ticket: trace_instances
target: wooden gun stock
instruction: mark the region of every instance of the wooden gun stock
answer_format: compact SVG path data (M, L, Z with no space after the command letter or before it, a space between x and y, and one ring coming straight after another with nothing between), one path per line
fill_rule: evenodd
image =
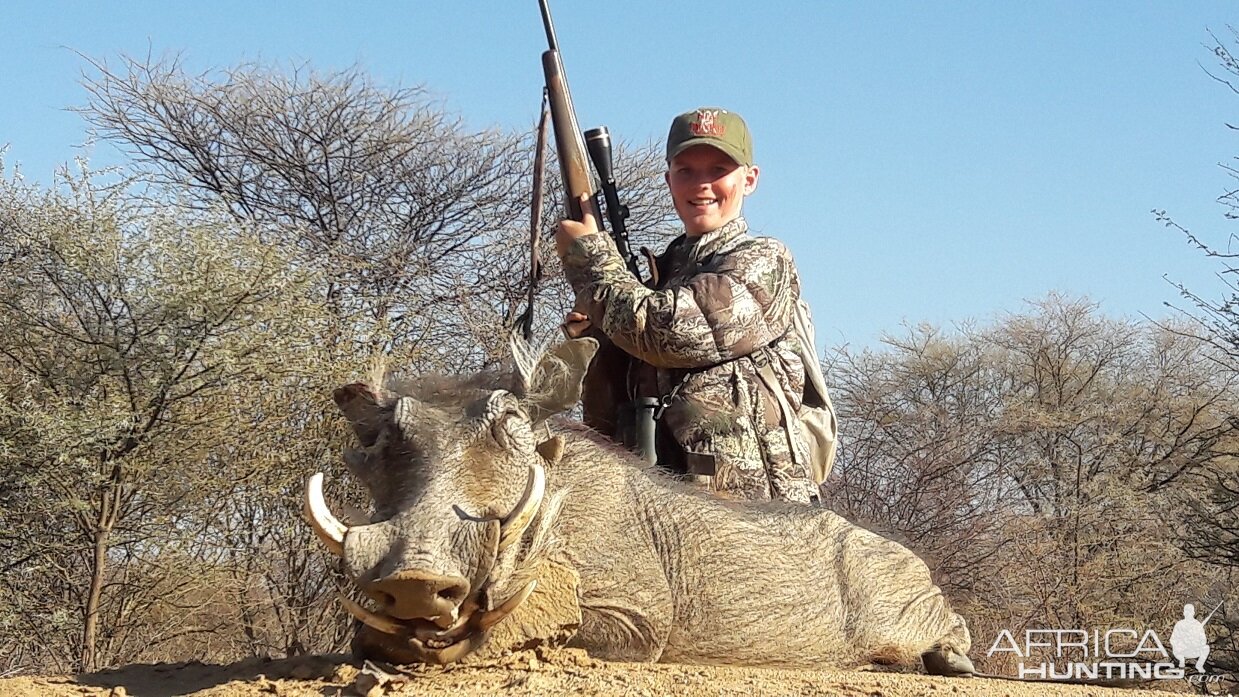
M584 140L578 124L559 52L555 50L546 50L542 55L545 83L549 96L551 116L561 174L565 192L565 205L570 218L581 221L583 214L579 202L582 196L588 196L590 201L590 211L598 222L602 220L595 196L597 189L590 167Z

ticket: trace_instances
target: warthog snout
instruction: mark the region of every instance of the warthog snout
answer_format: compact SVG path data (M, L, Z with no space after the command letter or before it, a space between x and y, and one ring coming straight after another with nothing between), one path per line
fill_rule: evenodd
M455 618L470 589L467 579L454 575L445 575L423 570L403 570L369 584L367 590L374 596L384 601L387 614L400 619L409 619L447 617Z

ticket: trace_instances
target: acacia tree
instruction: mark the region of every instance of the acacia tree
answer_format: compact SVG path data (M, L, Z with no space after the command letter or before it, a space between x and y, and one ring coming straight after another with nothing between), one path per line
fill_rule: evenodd
M176 58L156 62L122 59L116 70L99 61L85 84L92 98L81 112L102 136L130 153L146 178L161 187L183 191L202 205L220 203L236 217L304 251L301 263L322 265L328 282L321 290L341 322L336 340L359 342L364 351L393 355L397 364L454 370L478 367L496 359L494 322L510 323L523 307L533 155L531 135L494 131L470 132L420 88L381 89L358 69L326 74L302 67L284 71L255 64L190 76ZM638 236L662 236L672 210L662 202L661 158L655 148L619 148L617 168ZM564 284L546 283L550 303L563 310ZM549 205L542 225L545 236L562 208ZM551 329L562 316L544 316L543 330ZM549 191L557 191L552 163ZM480 352L469 339L485 339Z
M1105 319L1091 303L1052 296L1035 304L1031 313L1006 317L991 327L968 326L951 335L931 327L913 328L904 337L888 337L886 351L843 356L834 368L839 377L839 407L849 439L827 493L841 512L888 526L928 558L946 590L959 598L980 642L1000 628L1108 626L1135 620L1157 627L1190 600L1225 596L1212 573L1180 552L1175 535L1188 498L1198 495L1214 470L1232 456L1235 433L1230 417L1239 406L1235 377L1212 370L1212 348L1176 330Z
M1164 210L1155 210L1154 214L1160 221L1182 233L1194 248L1219 262L1218 276L1225 286L1222 299L1209 298L1192 290L1181 284L1176 285L1183 297L1191 302L1196 311L1188 313L1204 331L1204 335L1223 351L1232 363L1232 370L1239 369L1239 269L1236 264L1239 254L1232 248L1238 238L1231 232L1226 251L1221 250L1173 221ZM1239 95L1239 61L1224 42L1212 35L1212 51L1221 73L1206 70L1211 77L1234 93ZM1231 180L1232 186L1216 200L1226 208L1225 217L1229 220L1239 219L1239 189L1233 183L1239 181L1239 168L1232 164L1221 164L1222 168ZM1232 41L1239 42L1239 32L1228 26ZM1239 131L1239 126L1227 123L1227 128Z
M989 352L967 336L952 336L927 324L909 328L903 336L885 336L886 352L842 353L832 368L845 438L839 462L825 489L833 509L899 538L931 558L944 583L961 593L969 591L964 585L982 578L976 567L993 554L992 542L986 538L992 515L1011 495L1012 484L1002 475L1011 460L987 426L995 421L1002 409L1002 385Z
M347 647L349 621L334 599L339 582L338 559L324 551L302 520L300 493L307 474L317 470L331 471L334 481L345 481L336 462L349 436L327 394L343 380L336 376L352 372L347 361L341 368L316 363L313 375L293 383L279 385L219 407L246 437L230 439L212 449L212 457L221 475L206 492L199 508L204 519L203 536L212 552L203 558L218 573L223 591L218 610L228 617L227 650L219 653L220 658L335 652Z
M1181 545L1187 554L1216 568L1223 582L1233 589L1239 579L1239 509L1235 506L1239 491L1239 442L1232 438L1229 445L1230 455L1210 468L1198 491L1183 498L1187 514L1179 523ZM1213 360L1217 371L1233 374L1239 373L1239 263L1239 254L1234 247L1239 238L1229 232L1226 245L1214 244L1175 221L1165 210L1153 210L1156 219L1183 236L1196 251L1218 262L1217 277L1222 283L1219 297L1198 288L1194 289L1180 282L1172 282L1189 305L1179 311L1191 324L1192 333L1216 348ZM1234 608L1223 607L1212 624L1218 635L1214 641L1210 662L1224 670L1239 674L1239 615ZM1239 32L1228 26L1228 42L1211 34L1211 51L1216 61L1216 69L1205 69L1209 75L1233 93L1239 94L1239 61L1229 44L1239 43ZM1239 170L1233 163L1220 165L1233 184L1216 200L1224 207L1226 220L1239 219ZM1239 417L1232 412L1228 421L1232 429L1239 429ZM1228 122L1227 128L1239 131L1239 126Z
M0 367L6 379L0 398L0 469L10 486L0 516L0 541L7 561L2 583L8 605L16 610L9 630L27 632L59 669L91 670L192 633L214 631L214 619L195 610L212 591L209 575L191 573L173 560L201 558L193 543L200 518L193 507L205 483L215 479L205 456L232 433L211 405L296 373L288 346L307 345L322 322L304 294L312 279L288 263L281 250L236 223L204 211L193 219L134 204L123 181L109 186L87 171L77 176L64 175L53 190L39 191L14 178L0 181Z

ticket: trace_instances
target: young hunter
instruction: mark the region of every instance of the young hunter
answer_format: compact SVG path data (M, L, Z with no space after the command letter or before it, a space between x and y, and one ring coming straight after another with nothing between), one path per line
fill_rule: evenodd
M675 117L666 144L668 170L664 176L684 231L657 260L657 281L649 289L628 271L610 236L599 233L594 217L561 221L556 237L557 249L577 301L564 326L569 336L579 336L593 325L624 351L653 369L658 395L668 404L659 421L683 450L682 467L715 490L736 498L810 503L817 500L817 486L810 477L805 433L795 415L805 389L805 368L792 326L801 284L790 252L778 239L750 236L742 212L744 197L754 192L759 179L749 130L739 115L719 108L700 108Z

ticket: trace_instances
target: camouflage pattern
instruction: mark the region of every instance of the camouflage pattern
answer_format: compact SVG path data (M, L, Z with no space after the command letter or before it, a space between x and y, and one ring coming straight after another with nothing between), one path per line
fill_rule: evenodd
M678 237L659 260L661 275L658 289L647 288L628 271L609 236L601 234L579 237L562 258L566 275L577 295L575 309L583 313L620 348L657 370L658 395L676 395L662 417L688 457L689 473L712 474L711 487L734 496L751 499L777 499L809 503L818 491L807 471L807 448L797 419L786 425L777 401L758 376L759 361L768 360L792 410L798 409L804 388L804 365L791 336L784 342L800 292L799 278L790 252L778 239L749 237L745 220L741 217L700 237Z

